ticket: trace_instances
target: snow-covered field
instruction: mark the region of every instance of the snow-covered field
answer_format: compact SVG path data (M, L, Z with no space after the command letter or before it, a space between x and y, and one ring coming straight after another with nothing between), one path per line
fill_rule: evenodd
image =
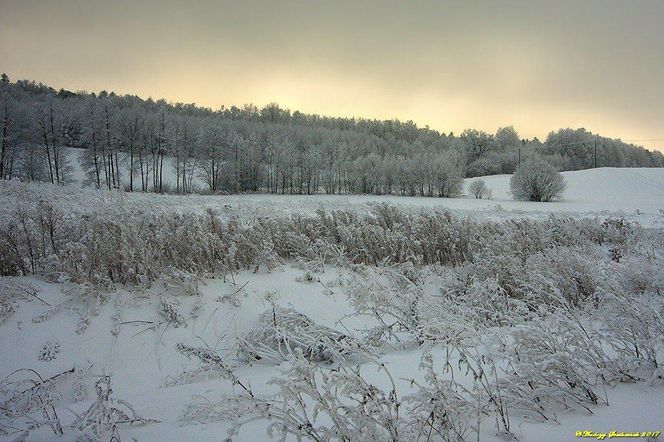
M224 440L234 421L248 421L231 440L240 441L266 440L268 425L273 424L271 438L278 439L285 427L290 441L297 432L307 440L357 440L390 439L398 429L398 440L494 440L554 441L575 439L575 431L642 432L662 430L664 339L664 170L660 169L601 169L563 173L569 186L563 201L551 203L520 202L509 199L509 176L486 177L493 200L418 198L387 196L223 196L131 194L30 183L0 183L1 270L21 266L25 275L0 278L0 381L0 438L11 440L24 434L30 440L109 439L115 434L125 440ZM95 385L110 375L113 398L126 401L99 400Z
M514 201L509 192L510 175L499 175L483 177L493 195L489 200L478 200L468 196L456 198L441 198L363 195L268 195L264 194L246 195L182 195L178 196L100 191L90 188L81 189L82 172L74 167L75 182L56 191L50 185L42 183L25 183L23 192L15 192L17 186L3 185L0 189L4 200L38 198L57 201L59 205L74 210L97 210L100 206L121 204L129 209L138 207L156 211L173 210L185 212L203 212L209 208L223 215L232 215L245 217L276 216L286 216L293 214L311 215L318 209L333 210L354 210L363 211L375 204L387 203L410 209L417 208L450 210L460 215L483 219L507 219L517 217L542 218L553 212L578 217L593 217L620 216L645 226L664 227L664 168L602 168L562 173L568 185L563 200L549 203ZM167 172L165 182L172 182L175 178ZM475 179L465 179L465 188ZM76 155L72 155L72 164L76 164ZM13 206L18 202L14 201L9 206Z
M320 207L331 210L346 209L363 209L368 204L385 202L412 207L441 208L459 211L480 212L479 216L493 215L503 217L508 217L525 213L532 215L551 213L569 213L584 216L600 216L612 213L619 213L642 224L657 223L664 220L664 168L599 168L579 171L563 172L568 187L563 200L552 203L539 203L515 201L509 192L509 182L511 175L497 175L482 177L493 194L492 200L476 200L470 197L460 198L440 198L358 195L317 195L313 197L305 195L248 195L208 196L192 195L171 199L167 197L140 194L126 195L127 199L143 205L168 206L174 205L183 210L194 211L210 208L218 210L230 205L234 212L241 211L261 215L273 215L275 210L280 214L297 213L311 213ZM82 149L69 149L70 163L72 167L73 193L77 195L85 177L78 160ZM165 157L164 182L174 188L176 178L170 165L173 158ZM198 178L195 183L196 188L205 188L204 183ZM465 182L465 187L477 178L467 178ZM84 204L89 195L81 196L80 204Z

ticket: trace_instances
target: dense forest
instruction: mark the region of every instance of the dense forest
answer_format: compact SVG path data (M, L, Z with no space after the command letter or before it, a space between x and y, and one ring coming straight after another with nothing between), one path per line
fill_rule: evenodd
M251 105L213 110L190 104L174 103L103 91L98 93L59 91L34 81L22 80L13 82L3 73L0 83L0 178L67 183L71 164L67 154L69 147L85 149L80 159L89 184L102 188L181 193L197 191L217 192L316 193L365 193L440 196L451 196L458 192L462 178L513 172L521 160L538 155L560 170L575 170L596 167L663 167L663 153L594 134L582 128L551 131L544 142L537 139L521 139L513 127L502 127L494 135L470 128L458 135L440 133L427 127L422 128L411 122L326 117L287 110L273 103L261 108ZM176 179L170 183L164 181L165 168ZM204 190L194 184L204 182Z

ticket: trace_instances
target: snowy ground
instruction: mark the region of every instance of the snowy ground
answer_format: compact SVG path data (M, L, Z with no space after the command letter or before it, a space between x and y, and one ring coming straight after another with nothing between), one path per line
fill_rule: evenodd
M184 212L202 212L210 208L222 215L231 215L244 217L285 216L293 213L306 215L313 214L317 209L366 211L373 204L388 203L412 209L450 210L460 215L481 219L504 219L524 217L541 218L551 213L559 213L577 217L603 218L609 215L621 216L649 227L664 227L664 168L600 168L580 171L562 172L568 185L563 200L550 203L538 203L513 200L509 192L510 175L487 176L483 178L494 195L491 200L477 200L468 196L453 198L438 198L362 195L213 195L209 196L197 195L174 196L149 194L99 191L90 188L80 189L80 181L56 190L51 185L40 183L27 183L21 193L12 192L16 186L6 183L0 183L0 196L14 207L19 201L10 200L40 198L54 201L75 211L96 210L105 205L121 204L129 208L142 208L152 210L176 210ZM465 179L466 186L475 179Z
M159 419L159 423L122 429L120 433L125 440L219 440L224 438L229 424L222 422L203 425L182 425L178 420L186 403L194 396L202 395L212 400L233 393L230 383L220 379L204 380L185 385L166 387L164 382L192 363L171 349L179 342L207 345L230 357L234 340L256 325L259 314L271 306L265 299L265 293L274 292L277 305L293 308L307 315L319 324L340 329L340 323L351 332L372 325L369 319L345 317L353 312L343 294L334 287L341 272L331 269L320 276L320 282L309 283L295 281L305 272L289 266L270 273L243 272L235 276L235 284L209 279L201 289L203 304L200 316L188 319L187 327L161 326L152 331L150 323L133 321L159 322L157 298L138 299L130 291L122 291L117 300L104 306L84 334L76 334L79 315L67 307L44 322L34 323L34 318L49 308L38 302L27 304L0 327L0 345L3 357L0 369L4 375L20 368L30 367L43 374L54 374L74 367L88 368L93 375L112 374L114 395L129 402L145 417ZM516 415L512 416L514 433L522 441L564 441L574 439L574 431L589 430L598 432L621 431L661 431L663 419L664 388L638 384L606 387L609 405L595 408L592 415L586 412L564 412L558 415L559 423L533 423ZM423 351L416 349L388 351L382 359L396 379L422 379L417 367ZM242 366L236 372L237 376L250 382L255 390L267 392L272 390L267 383L276 373L275 366L257 363L252 366ZM40 297L54 304L66 298L67 285L49 284L35 278L28 278L29 282L38 288ZM258 422L246 426L234 440L248 442L265 439L264 423ZM37 360L36 356L46 341L61 343L61 349L56 359L48 362ZM481 440L498 441L505 439L495 434L495 426L491 417L482 421ZM236 306L219 301L219 296L235 294L238 286L243 287ZM88 402L75 402L69 394L62 401L75 412L83 411ZM118 303L124 305L118 335L111 335ZM44 430L35 434L35 439L69 440L73 436L55 437ZM412 391L407 381L398 382L398 390L402 395ZM73 417L62 406L61 418L65 423ZM385 384L386 379L371 371L378 385ZM191 301L180 305L182 312L192 311ZM157 285L151 292L160 294L163 290ZM95 394L90 390L88 400Z
M355 272L349 267L328 266L309 280L303 267L288 261L271 272L243 270L228 278L201 278L198 296L183 297L162 278L148 288L128 286L112 288L111 297L96 307L76 292L80 286L67 282L48 282L44 276L5 277L3 281L31 285L37 297L19 301L17 311L0 323L0 379L19 369L30 368L47 377L71 368L89 369L89 376L112 375L114 396L128 401L143 416L160 422L118 429L123 440L223 440L230 424L224 421L198 425L183 425L179 418L192 396L204 396L211 400L226 394L235 395L231 383L217 377L168 387L168 381L195 363L173 349L178 342L211 348L228 359L239 379L248 380L255 391L268 392L275 390L268 383L281 368L265 363L244 364L235 357L236 341L256 326L260 314L274 305L291 308L310 317L315 323L354 335L376 324L374 319L356 314L341 283ZM492 200L421 198L386 196L287 196L265 195L220 196L176 196L98 191L73 185L63 188L37 183L0 183L0 200L6 219L24 202L42 199L63 209L82 214L120 207L129 212L137 209L167 213L172 211L201 213L210 208L224 218L236 215L244 219L313 214L317 209L368 212L374 204L388 202L408 211L449 209L455 214L473 219L545 218L549 213L562 213L578 218L623 217L650 229L664 229L664 169L599 169L564 173L569 187L562 202L538 203L512 201L509 196L509 175L484 178L494 195ZM598 432L620 431L632 432L664 430L664 388L638 383L604 387L609 405L594 406L593 413L560 411L557 423L536 423L512 413L512 432L523 441L562 441L575 439L575 431L588 430ZM381 348L381 360L398 380L397 388L400 395L412 392L407 378L424 379L418 366L424 350L416 347L403 348ZM88 384L88 394L74 399L70 388L63 393L56 406L63 425L73 421L75 414L87 408L94 397L94 388ZM159 301L161 295L178 300L178 308L187 323L178 327L162 320ZM265 440L265 421L248 423L233 441ZM484 417L480 427L480 440L505 440L496 433L493 417ZM46 426L32 433L31 439L74 440L75 432L56 437ZM46 342L58 342L59 350L52 361L37 359ZM385 388L387 380L375 372L366 374L371 381ZM81 332L81 317L97 307L87 328ZM57 304L62 306L44 317L38 317Z

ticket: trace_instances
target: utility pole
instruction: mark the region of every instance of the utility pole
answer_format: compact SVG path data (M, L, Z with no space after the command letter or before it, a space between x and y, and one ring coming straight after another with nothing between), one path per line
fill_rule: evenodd
M595 138L594 143L594 168L597 168L597 141Z

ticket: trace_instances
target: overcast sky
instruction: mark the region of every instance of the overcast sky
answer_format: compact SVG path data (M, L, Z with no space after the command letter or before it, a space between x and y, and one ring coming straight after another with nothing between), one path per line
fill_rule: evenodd
M652 147L664 148L664 4L663 0L484 1L290 1L212 0L190 1L0 0L0 70L8 73L13 80L27 78L73 90L106 90L211 106L277 103L290 109L327 115L409 120L443 131L459 133L469 127L494 132L499 126L514 125L522 137L545 137L550 130L562 127L578 127Z

